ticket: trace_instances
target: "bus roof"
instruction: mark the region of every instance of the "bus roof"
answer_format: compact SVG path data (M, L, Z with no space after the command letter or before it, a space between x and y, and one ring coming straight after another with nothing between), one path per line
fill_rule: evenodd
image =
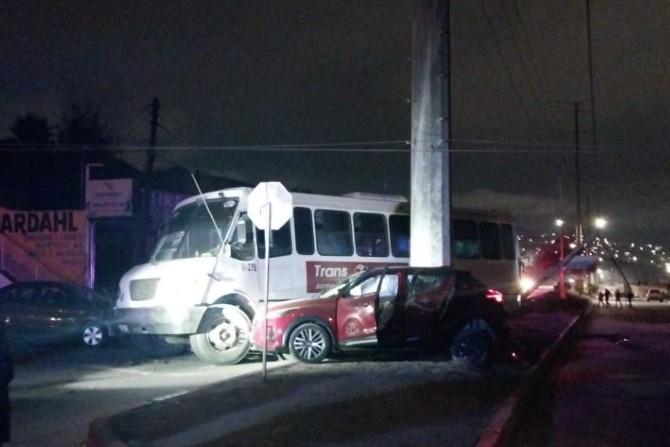
M352 210L359 209L390 213L409 214L410 204L403 196L358 192L341 195L332 195L291 192L295 206L318 207L325 207L333 209ZM453 214L458 218L480 220L493 218L498 221L510 222L514 221L512 213L498 210L457 207L453 209ZM206 201L221 198L239 198L242 209L246 209L246 199L253 189L248 187L236 187L202 193ZM202 200L201 195L194 195L178 203L174 209Z

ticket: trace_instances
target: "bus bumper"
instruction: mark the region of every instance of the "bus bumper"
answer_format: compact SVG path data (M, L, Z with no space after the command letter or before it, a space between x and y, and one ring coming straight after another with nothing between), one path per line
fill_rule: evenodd
M114 312L117 329L119 334L146 334L169 335L188 335L196 333L203 315L208 307L202 306L197 307L179 308L174 309L166 307L132 308L116 308Z

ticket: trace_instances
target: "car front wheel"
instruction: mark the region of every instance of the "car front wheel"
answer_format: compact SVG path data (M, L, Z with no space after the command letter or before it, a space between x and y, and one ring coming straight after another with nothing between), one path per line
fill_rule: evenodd
M452 339L450 345L450 353L453 360L464 362L471 366L479 367L483 366L488 362L493 342L492 334L493 332L489 324L485 321L481 319L474 319L467 322L456 334Z
M331 341L328 332L320 325L313 323L304 323L297 327L291 334L289 341L289 349L292 355L299 360L306 363L317 363L322 361L329 355L331 348Z
M90 322L85 324L80 334L80 339L86 346L95 348L103 345L107 340L107 332L105 328L101 325L96 322Z

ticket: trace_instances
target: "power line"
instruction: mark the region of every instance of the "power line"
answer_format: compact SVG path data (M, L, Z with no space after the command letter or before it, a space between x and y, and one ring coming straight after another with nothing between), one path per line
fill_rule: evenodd
M520 103L524 115L528 123L531 133L535 134L535 128L534 123L529 114L525 106L525 102L522 97L520 92L515 82L510 68L503 54L499 38L494 26L491 18L485 6L485 0L480 0L480 5L487 23L493 34L494 39L497 51L507 75L512 88Z
M512 3L514 13L519 23L523 39L528 52L528 58L533 69L538 87L539 90L546 92L546 87L542 78L539 73L540 73L537 63L537 59L529 38L529 36L527 28L519 7L518 0L513 0Z
M503 0L499 0L500 5L504 22L509 29L514 50L519 60L522 71L527 83L536 102L539 106L539 93L536 87L532 81L526 67L526 62L523 56L524 54L516 38L516 35L510 19L509 20Z
M205 151L216 152L222 151L259 152L307 152L330 153L410 153L410 146L394 147L330 147L308 146L299 147L283 146L203 146L191 145L189 146L157 146L153 148L158 152L183 151L190 152L201 152ZM434 148L429 151L472 152L480 152L503 153L507 152L530 153L534 152L543 153L555 152L560 153L572 151L574 147L562 144L517 143L482 141L464 141L452 140L451 142L454 146L448 149ZM152 149L151 146L93 146L25 147L15 146L17 147L0 147L0 152L42 152L47 151L55 153L60 152L99 151L116 152L144 152ZM474 146L492 146L490 147L472 147Z

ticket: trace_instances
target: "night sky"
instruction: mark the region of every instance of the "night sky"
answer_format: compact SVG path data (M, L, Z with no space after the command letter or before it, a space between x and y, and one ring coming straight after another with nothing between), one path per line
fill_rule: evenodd
M319 146L341 142L346 147L396 148L410 138L411 0L174 1L155 2L20 1L3 1L0 8L0 137L7 137L15 117L29 112L49 118L52 123L74 102L98 105L126 148L148 144L148 104L155 95L162 104L159 144L172 148L160 151L159 168L177 164L253 183L262 180L281 180L289 186L324 193L367 191L409 195L409 154L375 151L359 152L216 150L220 146L262 145ZM592 208L609 217L613 234L661 244L670 241L670 151L667 144L670 115L670 78L665 73L670 57L670 1L592 0L593 65L598 147L593 149L588 69L585 1L564 0L451 0L452 51L453 181L459 205L511 207L526 224L548 228L559 211L559 187L562 183L564 217L574 211L574 101L580 101L580 138L584 145L584 189ZM138 161L139 152L126 151L125 157Z

